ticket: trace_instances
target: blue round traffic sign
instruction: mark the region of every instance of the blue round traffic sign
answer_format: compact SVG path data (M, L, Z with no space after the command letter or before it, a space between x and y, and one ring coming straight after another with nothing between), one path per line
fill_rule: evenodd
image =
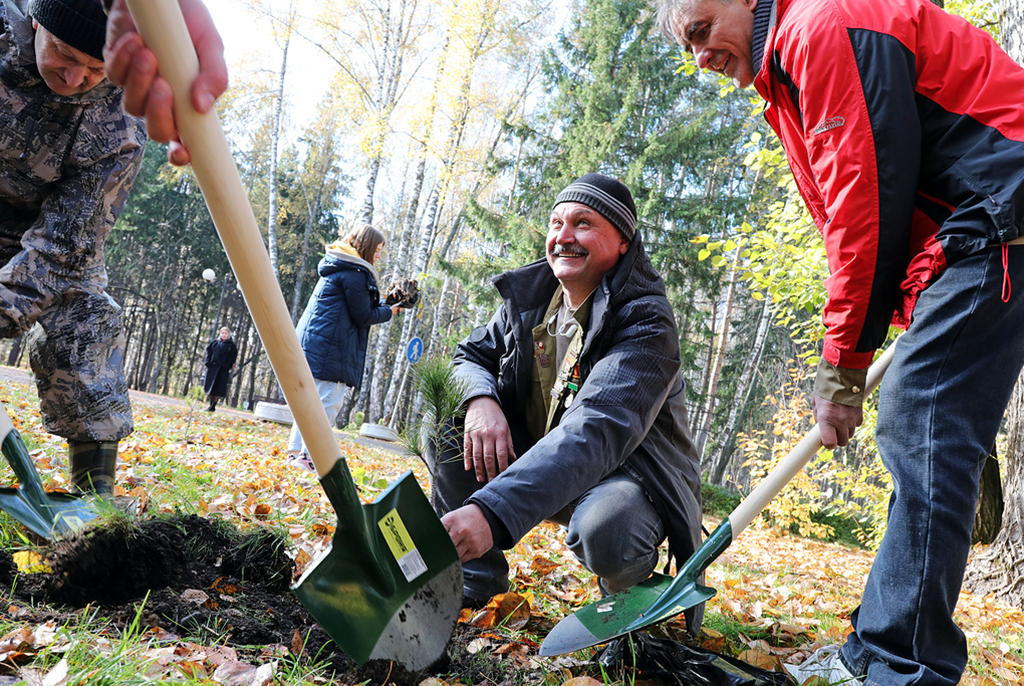
M414 337L409 343L407 349L407 357L410 362L414 363L418 361L422 355L423 351L423 341L418 337Z

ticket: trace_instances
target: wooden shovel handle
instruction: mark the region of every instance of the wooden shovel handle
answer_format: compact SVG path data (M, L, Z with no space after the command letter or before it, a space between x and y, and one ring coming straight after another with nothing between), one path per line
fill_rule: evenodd
M728 517L733 541L823 446L819 427L817 423L800 442L759 484ZM868 372L864 395L868 395L880 384L885 372L892 360L897 342L893 342L871 366Z
M170 84L174 92L174 112L179 135L192 157L192 166L242 292L279 382L320 477L329 472L341 455L331 427L315 387L315 383L292 325L289 313L223 130L214 110L202 116L193 109L190 96L191 85L199 70L199 63L177 0L126 0L144 43L157 56L161 74Z

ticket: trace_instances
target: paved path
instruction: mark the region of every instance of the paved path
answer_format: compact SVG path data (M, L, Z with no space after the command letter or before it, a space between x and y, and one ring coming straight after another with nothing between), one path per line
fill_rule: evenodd
M351 434L335 430L335 435L342 440L399 454L405 454L404 448L399 444ZM130 390L129 394L133 402L141 402L169 405L187 408L190 404L182 399L134 390ZM32 385L32 374L25 369L0 365L0 381L20 383L24 385ZM218 406L217 412L255 421L265 421L254 416L252 412L224 406Z

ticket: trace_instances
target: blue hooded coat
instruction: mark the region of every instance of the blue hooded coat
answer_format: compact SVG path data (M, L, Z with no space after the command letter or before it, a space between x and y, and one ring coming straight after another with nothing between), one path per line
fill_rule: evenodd
M318 265L319 280L308 301L297 327L297 333L314 378L327 381L340 382L358 389L361 385L368 343L369 326L390 320L392 313L390 308L381 304L376 272L371 264L352 254L352 249L344 243L329 247L325 256Z

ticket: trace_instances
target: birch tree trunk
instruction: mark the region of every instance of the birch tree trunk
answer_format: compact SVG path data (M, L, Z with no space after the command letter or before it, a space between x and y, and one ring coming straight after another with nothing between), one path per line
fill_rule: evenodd
M403 274L419 274L406 266L409 252L409 245L415 232L416 220L425 173L426 161L425 152L420 157L415 174L413 187L407 210L406 221L396 249L395 268ZM390 415L394 404L389 404L386 393L394 383L394 369L397 365L392 363L392 373L387 378L390 383L386 388L384 374L374 374L367 413L368 421L376 421L382 417ZM391 329L395 322L395 317L388 322L382 325L374 356L374 368L378 370L386 369L387 363ZM414 309L401 314L403 329L406 319L414 317ZM408 342L404 338L398 340L398 353L394 356L396 360L401 355L403 342Z
M433 88L430 93L420 134L421 140L418 151L418 158L411 196L408 204L404 226L394 260L395 268L406 274L418 275L422 272L409 268L408 263L411 259L411 246L414 239L420 199L425 176L428 150L426 142L431 136L437 111L438 90L444 76L450 43L446 41L440 57ZM391 366L391 374L386 378L391 382L385 390L385 374L375 374L368 401L367 421L374 421L386 415L393 416L394 396L395 374L401 364L401 355L394 355L394 362ZM373 360L375 369L382 370L386 367L393 319L381 327ZM403 330L406 320L412 318L412 312L405 312L403 316ZM399 348L407 338L399 338Z
M413 266L413 273L418 274L425 273L429 262L438 208L438 191L435 187L428 198L427 205L427 215L424 221L423 231ZM395 354L392 367L388 391L383 403L383 413L387 414L391 412L397 401L402 379L407 367L407 360L404 354ZM405 313L399 342L407 342L415 336L419 322L418 318L412 314L415 310L411 310ZM428 340L425 344L424 353L429 345Z
M277 215L278 187L277 170L279 141L282 128L284 93L289 49L295 18L295 8L293 3L289 9L287 23L285 27L284 44L275 99L269 168L268 191L268 251L273 272L276 278L278 275Z
M732 314L739 271L738 261L733 263L727 287L721 326L715 340L713 357L709 369L709 377L706 384L705 403L705 408L701 416L701 424L697 436L697 449L699 454L703 454L710 430L717 399L717 392L729 339Z
M761 361L772 318L770 297L764 297L754 343L746 360L735 391L726 423L717 442L716 454L711 462L710 479L712 483L721 485L734 451L735 437L741 410L745 406L752 388L754 376Z
M393 1L385 0L386 7L382 10L382 28L381 59L378 64L376 97L371 107L377 119L376 131L370 145L371 155L366 186L366 192L361 213L361 222L373 224L375 188L385 154L386 139L389 133L391 117L397 103L405 51L408 47L407 37L416 3L405 0L398 0L396 13Z

